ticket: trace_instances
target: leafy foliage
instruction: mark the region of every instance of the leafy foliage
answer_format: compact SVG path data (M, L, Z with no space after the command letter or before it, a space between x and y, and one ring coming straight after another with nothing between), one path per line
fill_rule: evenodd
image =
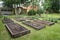
M18 4L26 2L26 0L1 0L4 1L4 5L10 7L12 7L13 4L17 4L18 6Z
M49 10L53 10L53 12L57 12L58 13L60 9L60 1L58 0L45 0L44 6L44 10L48 9Z
M52 5L51 9L55 12L59 12L60 8L60 5L59 0L52 0Z
M30 10L28 13L28 15L35 15L37 13L33 10Z
M1 18L4 16L0 15L0 19Z
M37 9L37 14L39 14L39 15L43 13L44 11L40 9L38 11Z

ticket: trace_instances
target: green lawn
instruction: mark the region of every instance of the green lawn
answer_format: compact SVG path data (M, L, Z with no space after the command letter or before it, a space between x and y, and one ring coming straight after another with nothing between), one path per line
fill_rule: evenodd
M4 18L0 18L0 40L60 40L60 23L56 23L55 25L49 26L45 26L47 27L43 29L38 31L28 26L24 25L21 23L14 20L15 22L21 24L22 25L31 31L31 33L23 36L21 37L15 38L11 38L11 37L7 30L2 22L2 19ZM60 14L42 14L42 16L46 18L50 17L54 17L55 18L60 17ZM17 16L13 15L11 16L6 16L12 18L17 17ZM18 16L18 18L19 17L21 16ZM23 14L22 16L24 16ZM36 17L35 15L34 17ZM25 17L26 17L26 16L25 15ZM59 20L59 22L60 22L60 21Z

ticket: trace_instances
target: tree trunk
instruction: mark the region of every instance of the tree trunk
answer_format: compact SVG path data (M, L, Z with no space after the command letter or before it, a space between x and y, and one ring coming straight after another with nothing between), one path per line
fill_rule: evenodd
M13 4L14 12L15 15L17 15L17 11L16 8L17 8L16 4Z
M19 8L18 12L20 15L21 11L20 5L19 3Z
M15 7L14 10L15 8L15 15L17 15L17 11Z

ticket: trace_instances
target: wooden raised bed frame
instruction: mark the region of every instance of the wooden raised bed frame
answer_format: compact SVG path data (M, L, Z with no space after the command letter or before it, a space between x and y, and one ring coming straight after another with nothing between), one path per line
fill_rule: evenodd
M26 21L22 23L25 23L23 24L30 26L35 29L38 30L43 29L41 28L45 28L45 26L43 25L38 25L32 22Z
M15 18L16 21L21 21L32 20L32 18Z
M29 31L31 30L29 30L22 26L16 23L15 23L10 19L6 18L6 19L2 21L4 22L6 27L10 33L12 37L15 37L13 38L25 35L31 32Z

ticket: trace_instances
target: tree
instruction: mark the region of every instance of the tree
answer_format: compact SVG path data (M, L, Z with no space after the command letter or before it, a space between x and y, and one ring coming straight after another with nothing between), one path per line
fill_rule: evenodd
M58 0L52 0L52 7L51 8L54 12L59 13L60 7L60 1Z
M4 1L4 5L11 8L14 8L15 11L14 12L16 15L17 13L16 9L19 4L19 7L21 3L22 5L25 1L26 3L26 0L1 0Z
M60 0L45 0L44 6L45 10L47 9L51 11L52 10L54 12L59 13L60 7Z
M51 0L45 0L44 5L44 12L45 12L50 9L52 5L51 4Z

